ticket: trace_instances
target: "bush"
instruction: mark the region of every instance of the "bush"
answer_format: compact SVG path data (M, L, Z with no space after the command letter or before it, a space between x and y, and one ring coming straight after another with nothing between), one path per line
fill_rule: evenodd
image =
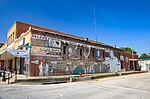
M115 72L115 76L119 76L119 73L117 72Z

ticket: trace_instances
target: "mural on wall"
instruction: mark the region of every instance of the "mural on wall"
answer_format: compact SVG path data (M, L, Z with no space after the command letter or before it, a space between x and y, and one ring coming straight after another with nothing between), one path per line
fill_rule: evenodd
M102 54L102 50L98 49L96 49L96 59L98 60L102 60L103 58Z
M65 71L68 76L69 73L69 69L70 68L66 67Z
M33 46L31 50L31 55L34 56L41 56L54 57L61 57L61 49L53 48L41 47L37 46Z
M53 38L49 38L49 40L48 40L46 45L45 46L53 47L60 48L61 48L61 41Z
M82 74L86 73L85 72L81 65L79 66L77 65L73 73L75 75L79 75L81 71Z
M44 71L46 77L47 75L48 77L49 71L49 66L47 62L45 65L45 73Z
M80 59L80 55L78 46L74 45L68 45L67 47L66 54L67 52L67 57L73 59Z
M43 62L40 62L39 69L39 76L43 76Z
M50 75L55 75L56 74L57 66L57 61L51 61L50 68Z
M32 39L32 45L34 45L38 46L36 45L41 46L45 46L50 47L61 48L61 40L54 38L46 36L34 34L33 33L31 37Z
M58 70L58 64L54 62L58 60L56 59L59 58L61 59L62 52L61 47L61 42L68 43L68 44L66 47L66 52L67 58L71 60L72 59L80 59L80 51L79 46L84 46L83 50L83 55L85 58L85 60L87 60L90 55L91 49L92 48L96 49L95 52L95 57L97 60L95 61L101 60L103 59L102 50L106 52L108 54L106 55L105 56L105 60L103 63L107 69L107 65L110 72L120 71L121 69L121 64L118 58L114 56L114 52L112 50L98 47L88 45L79 43L77 42L72 42L64 40L62 40L46 36L39 35L35 34L32 34L32 43L33 47L31 50L31 55L36 56L42 56L47 57L44 59L48 59L51 61L47 63L49 64L42 63L45 64L44 69L45 67L44 71L45 75L49 74L53 74L54 75L56 71L56 66ZM85 73L95 73L97 68L93 63L87 61L83 64L81 64L83 66L80 66L80 62L79 64L80 61L76 62L74 60L67 63L67 61L64 62L66 62L63 69L64 73L69 74L71 71L77 74L81 71ZM73 68L74 70L67 65L70 64L70 66L75 66L77 68ZM49 67L49 69L47 69L47 70L45 69ZM78 64L79 66L76 66L77 65ZM46 71L48 70L48 72Z
M108 66L108 71L110 72L114 72L121 71L121 64L119 60L117 60L119 59L114 56L114 53L111 49L109 52L110 57L105 57L105 61L102 63Z
M88 46L84 46L84 48L83 53L85 58L87 59L90 54L91 47L87 45Z

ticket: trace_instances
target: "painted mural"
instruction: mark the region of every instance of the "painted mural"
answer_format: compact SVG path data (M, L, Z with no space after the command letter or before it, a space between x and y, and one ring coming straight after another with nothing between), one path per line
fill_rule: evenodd
M64 40L61 40L54 38L51 37L34 34L32 36L32 41L33 47L31 50L31 55L34 56L43 56L45 60L46 61L42 64L43 66L43 75L47 76L50 75L54 75L62 73L65 74L79 74L81 71L83 75L85 73L91 73L89 74L95 73L99 73L103 71L113 72L120 71L121 71L120 64L120 62L117 57L115 57L114 53L112 50L98 47L88 45L75 42L68 41ZM62 42L68 45L64 45L66 46L65 52L66 50L66 56L67 56L65 60L61 62L62 56ZM95 53L94 60L91 61L89 56L93 54L90 52L94 50ZM81 48L83 48L82 51L83 52L81 56L80 53L81 55L80 50ZM83 57L81 61L80 58L82 56L83 54ZM102 55L104 54L103 52L105 52L105 54L106 55ZM60 58L59 60L56 58ZM106 57L105 58L104 60L104 56ZM39 74L41 75L40 72ZM106 70L103 70L104 69Z
M109 53L110 57L105 57L105 61L102 63L108 66L108 71L111 72L116 72L121 71L121 64L119 60L117 60L119 59L114 56L114 52L111 50L109 50ZM107 50L108 52L108 49Z
M80 59L80 54L79 49L77 45L68 45L66 50L67 56L69 59Z
M90 46L86 45L84 47L83 53L85 58L87 59L90 54L91 48Z
M96 49L95 51L96 55L96 59L99 60L103 60L103 53L101 49Z
M61 49L54 48L42 47L37 46L33 46L31 50L31 55L34 56L41 56L54 57L61 57Z
M57 48L61 48L61 40L54 38L46 36L45 36L34 34L33 33L31 39L32 37L32 45L39 46L43 46L50 47L54 48L52 47Z

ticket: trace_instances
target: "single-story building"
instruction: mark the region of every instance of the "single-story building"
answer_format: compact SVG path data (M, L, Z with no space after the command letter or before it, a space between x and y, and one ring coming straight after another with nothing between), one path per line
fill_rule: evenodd
M143 70L150 71L150 58L142 58L144 59L139 59L138 63L141 68L141 70Z

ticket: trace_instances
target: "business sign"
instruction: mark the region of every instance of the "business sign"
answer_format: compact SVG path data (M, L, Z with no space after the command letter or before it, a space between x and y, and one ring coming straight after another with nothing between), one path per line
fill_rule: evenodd
M29 50L19 50L7 49L6 51L11 54L15 56L15 57L26 58L30 57L29 52Z
M18 46L20 46L24 45L25 42L25 38L24 38L20 40L18 44Z

